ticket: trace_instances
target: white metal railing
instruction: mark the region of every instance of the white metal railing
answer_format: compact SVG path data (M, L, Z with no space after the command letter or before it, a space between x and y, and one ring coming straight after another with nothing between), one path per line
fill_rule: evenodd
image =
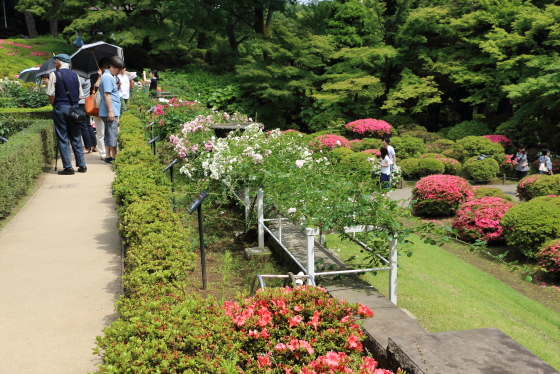
M264 219L264 194L262 189L258 189L256 198L257 210L258 242L258 248L264 248L264 236L265 230L271 236L290 257L306 275L307 283L311 285L315 285L315 277L320 276L338 275L378 271L389 271L389 297L390 301L397 305L397 239L389 240L389 260L378 254L374 254L387 266L374 268L346 270L323 272L315 272L315 236L320 235L320 230L315 228L305 228L306 240L306 267L304 267L282 243L282 222L288 219L281 216L276 218L268 219ZM232 193L245 205L245 219L249 219L251 205L249 196L250 192L248 188L244 188L243 200L234 192ZM360 226L346 227L344 234L371 231L379 228L370 225L358 225ZM267 227L265 222L276 221L278 226L278 237ZM289 276L285 275L273 276L258 275L258 273L257 278L262 288L264 288L264 282L263 277L268 277L285 278ZM374 251L362 242L349 236L348 237L367 250L372 252Z

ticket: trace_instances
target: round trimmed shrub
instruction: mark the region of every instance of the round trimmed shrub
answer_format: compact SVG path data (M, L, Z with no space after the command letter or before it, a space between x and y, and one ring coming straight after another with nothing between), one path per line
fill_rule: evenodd
M474 199L480 198L483 197L496 197L504 199L511 202L514 200L511 196L505 194L501 189L494 187L473 186L474 194Z
M477 161L477 157L472 157L466 161L463 165L463 172L470 180L477 181L487 181L496 177L499 170L499 164L495 159L488 157Z
M550 177L550 176L543 174L535 174L533 175L529 175L525 177L518 183L517 188L517 193L520 200L530 201L534 196L535 198L534 193L533 186L538 180Z
M370 176L372 171L372 164L367 159L372 157L372 155L360 152L358 153L353 153L341 159L338 165L343 170L347 172L353 173L357 173L366 176Z
M399 165L402 171L402 174L404 178L416 179L419 178L419 174L418 165L420 160L416 158L410 158L403 160L399 161L398 165Z
M551 239L560 238L560 197L549 197L548 196L535 198L525 203L513 207L504 214L501 220L501 224L503 228L503 234L508 245L517 249L527 257L532 259L536 255L542 245Z
M474 194L472 187L466 180L458 176L442 175L430 175L419 180L416 184L412 192L413 200L413 209L415 214L429 216L449 216L455 214L460 204L472 198Z
M444 174L445 168L444 164L438 160L434 158L425 158L419 160L418 165L418 171L420 176L426 176L436 174Z
M478 239L488 242L500 242L504 240L503 235L503 230L500 221L502 217L514 204L498 197L481 197L466 202L461 205L453 221L452 227L457 230L459 237L463 240L469 242L473 242Z
M379 139L368 138L364 138L362 141L363 148L361 149L362 151L368 149L378 149L382 147L382 141Z
M453 127L449 131L446 136L449 139L454 140L458 140L470 136L482 136L491 132L487 125L485 123L478 121L464 121Z
M537 253L536 258L540 267L546 269L547 273L551 275L556 278L560 278L560 239L554 239L544 244L539 252Z
M379 138L381 138L386 135L390 135L392 132L392 126L388 123L382 120L369 118L365 119L360 119L349 123L344 126L347 130L357 134L364 135L370 135Z
M472 157L477 157L483 154L490 157L493 157L498 163L502 161L504 153L503 147L498 143L494 143L488 139L481 136L468 136L468 137L458 140L451 148L456 157L451 156L451 154L448 155L447 150L444 154L457 159L461 162L463 162Z
M457 175L461 172L462 166L460 162L455 159L439 154L435 153L428 153L420 156L421 159L428 158L434 158L443 163L444 167L445 167L444 174Z
M560 175L555 175L557 174L551 176L547 175L537 174L544 176L536 179L526 187L528 189L531 196L533 198L541 196L560 195Z
M350 155L355 153L355 152L348 148L342 147L341 147L331 150L328 154L329 159L333 162L339 162L344 158Z
M340 147L350 148L350 144L349 144L348 140L341 136L337 135L330 134L321 135L316 137L310 144L311 148L316 150L327 149L332 149Z
M362 140L356 139L349 141L350 149L355 152L359 152L363 150Z
M391 138L391 144L394 148L397 156L397 160L401 160L411 158L418 158L421 154L426 153L426 146L422 140L417 138L412 137L407 135L400 137L395 137Z
M448 149L451 149L452 147L455 143L455 141L448 139L439 139L427 145L429 151L432 152L438 153L442 153Z

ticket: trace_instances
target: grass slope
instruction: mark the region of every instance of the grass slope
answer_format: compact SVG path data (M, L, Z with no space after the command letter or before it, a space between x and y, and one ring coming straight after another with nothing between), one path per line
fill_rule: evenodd
M27 68L39 66L54 55L61 53L65 53L69 55L73 54L76 50L75 46L69 45L63 38L41 37L34 39L0 39L0 78L7 77L12 78L21 71Z
M507 334L555 368L560 370L560 314L547 308L541 304L528 298L504 283L449 253L440 247L422 244L417 244L412 257L399 256L398 292L398 306L408 309L418 318L420 324L431 332L437 332L495 327ZM343 242L334 234L327 237L328 248L340 249L339 254L342 261L358 254L358 259L349 262L356 268L365 268L364 255L358 246L348 241ZM386 295L388 286L388 272L381 272L376 276L368 273L362 277Z

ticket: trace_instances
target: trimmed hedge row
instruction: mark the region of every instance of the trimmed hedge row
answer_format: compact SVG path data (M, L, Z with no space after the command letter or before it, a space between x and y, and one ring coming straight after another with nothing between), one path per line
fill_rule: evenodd
M52 160L55 155L55 144L56 140L52 121L42 120L33 122L30 127L19 132L10 138L9 142L0 145L0 217L5 217L15 205L20 197L33 185L35 179L42 171L44 165Z

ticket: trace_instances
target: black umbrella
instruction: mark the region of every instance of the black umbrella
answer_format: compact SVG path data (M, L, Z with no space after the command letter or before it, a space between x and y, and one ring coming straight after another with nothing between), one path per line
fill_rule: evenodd
M50 59L43 63L39 69L36 73L37 76L46 75L56 70L54 63L54 59L52 58L50 58Z
M102 58L106 57L110 58L116 55L123 58L123 52L121 47L105 43L100 41L95 43L87 44L83 45L80 49L71 56L72 70L84 77L88 78L93 74L97 73L99 68L98 63Z
M36 67L31 67L33 68L28 68L20 72L18 78L25 82L36 82L37 72L41 69Z

